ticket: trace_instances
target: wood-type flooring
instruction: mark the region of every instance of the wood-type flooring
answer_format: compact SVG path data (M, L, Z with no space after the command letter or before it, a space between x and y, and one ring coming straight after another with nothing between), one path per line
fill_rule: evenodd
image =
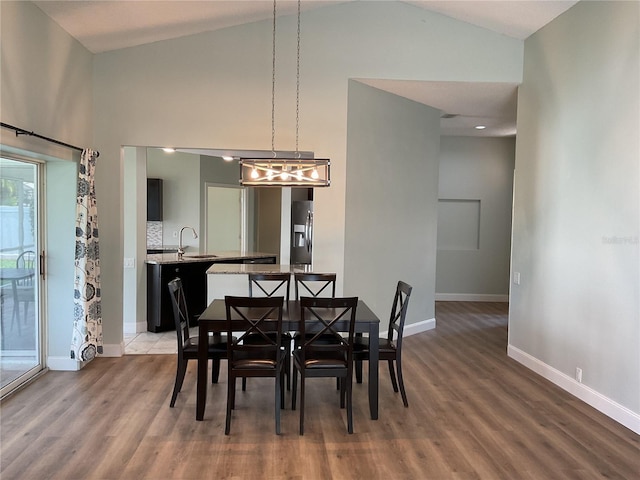
M631 480L640 478L640 437L507 357L507 304L438 302L436 309L437 329L405 338L404 371L410 408L404 408L399 394L393 392L385 364L380 366L380 420L369 419L366 381L354 387L354 435L347 435L345 410L339 408L339 396L333 379L309 379L308 383L304 437L298 435L299 411L292 411L288 392L287 407L282 413L282 436L274 433L273 380L251 379L246 392L241 392L239 383L230 436L224 436L226 392L226 362L222 363L220 384L210 384L204 422L195 421L196 363L191 362L175 408L168 408L175 374L175 358L171 355L131 355L120 358L98 358L79 372L50 372L1 403L0 472L1 480L88 479L158 480L179 479L513 479L541 480L606 478Z

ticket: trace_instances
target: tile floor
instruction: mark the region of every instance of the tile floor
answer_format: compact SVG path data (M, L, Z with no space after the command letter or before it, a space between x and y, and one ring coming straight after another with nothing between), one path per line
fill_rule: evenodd
M125 348L125 355L146 354L177 354L177 348L176 331L169 331L160 333L144 332L124 336ZM192 330L192 335L197 336L197 326Z

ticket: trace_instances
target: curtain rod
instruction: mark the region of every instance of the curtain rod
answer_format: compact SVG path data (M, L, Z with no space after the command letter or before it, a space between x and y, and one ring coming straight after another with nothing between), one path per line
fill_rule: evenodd
M22 135L26 135L36 137L47 141L53 143L75 150L82 152L85 149L66 143L62 142L58 140L47 137L12 125L0 122L0 126L4 128L10 129L15 131L16 136ZM97 157L99 157L99 152L95 152Z

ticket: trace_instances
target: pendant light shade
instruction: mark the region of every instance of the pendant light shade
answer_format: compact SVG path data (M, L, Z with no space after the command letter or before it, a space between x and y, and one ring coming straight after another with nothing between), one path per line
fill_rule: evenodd
M245 186L270 186L313 187L326 187L330 185L330 161L326 159L314 159L314 154L309 152L300 152L298 148L299 128L300 47L300 0L298 0L297 21L297 48L296 71L296 129L295 136L296 140L295 151L285 155L278 154L275 149L275 94L276 42L276 0L273 0L273 27L272 66L272 101L271 118L272 156L268 158L240 158L240 183Z
M330 185L330 159L289 159L285 158L257 159L241 158L240 163L242 185L251 186L273 186L326 187Z

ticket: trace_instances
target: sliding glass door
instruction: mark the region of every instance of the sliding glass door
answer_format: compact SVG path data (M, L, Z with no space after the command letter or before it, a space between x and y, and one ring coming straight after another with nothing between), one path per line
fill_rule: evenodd
M10 390L39 372L42 368L40 302L41 283L40 266L40 254L42 250L40 243L40 173L42 169L40 164L19 159L0 158L0 362L0 395L4 396Z

